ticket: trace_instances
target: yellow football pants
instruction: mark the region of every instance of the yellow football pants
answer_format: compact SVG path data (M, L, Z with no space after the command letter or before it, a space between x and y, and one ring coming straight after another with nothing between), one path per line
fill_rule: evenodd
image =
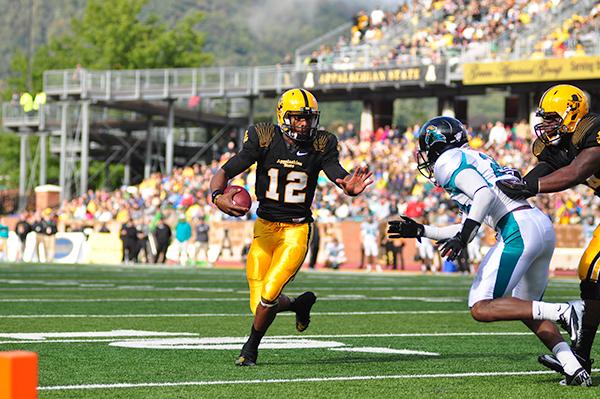
M583 281L585 280L596 283L599 279L600 269L600 224L594 231L592 239L585 250L580 260L578 270L579 278Z
M302 265L307 253L313 229L312 223L297 224L276 222L272 222L258 218L254 226L254 237L248 254L246 271L250 292L250 309L254 314L262 296L265 301L272 302L276 301L287 283L292 280Z

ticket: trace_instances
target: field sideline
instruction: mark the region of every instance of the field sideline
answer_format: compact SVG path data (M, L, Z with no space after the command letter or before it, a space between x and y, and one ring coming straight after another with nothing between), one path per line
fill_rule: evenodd
M304 334L296 333L291 312L278 316L263 343L256 368L239 368L232 365L252 321L247 302L248 290L242 269L203 269L131 266L0 265L0 350L32 350L40 354L40 398L195 398L242 397L394 398L461 397L484 398L511 397L598 397L598 381L589 389L559 386L560 376L543 368L535 359L546 350L521 322L476 323L467 312L466 298L472 277L457 275L395 275L317 272L301 272L285 291L292 296L311 289L318 295L310 328ZM563 302L579 296L577 279L555 278L551 282L544 299ZM598 343L592 357L600 358Z

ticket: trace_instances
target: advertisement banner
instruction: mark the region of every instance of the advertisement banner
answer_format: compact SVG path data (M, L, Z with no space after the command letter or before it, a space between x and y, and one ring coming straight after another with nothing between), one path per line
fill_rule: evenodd
M303 87L307 89L318 88L370 87L375 86L381 87L402 85L404 86L425 84L444 83L446 75L446 67L444 63L443 65L425 65L417 66L380 69L348 70L333 70L329 71L317 70L306 72L302 80Z
M82 233L57 233L56 235L54 259L54 262L61 263L79 263L82 259L82 249L86 239L85 235Z
M98 233L94 232L89 235L87 243L86 263L95 264L121 264L123 253L123 245L122 241L117 234L107 233Z
M600 56L580 57L561 59L551 59L480 63L467 63L463 65L463 85L501 84L529 82L537 82L592 79L600 79Z

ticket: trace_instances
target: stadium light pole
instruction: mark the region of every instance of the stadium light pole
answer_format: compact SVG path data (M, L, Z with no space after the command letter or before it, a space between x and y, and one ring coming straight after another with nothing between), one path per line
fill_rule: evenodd
M66 167L67 163L66 161L67 153L66 155L67 139L67 131L68 101L63 101L61 109L60 151L59 184L61 188L61 192L60 196L61 202L67 198L66 177Z
M81 143L80 178L80 196L86 193L88 188L88 184L89 142L89 100L83 100L81 107Z
M20 129L20 156L19 191L19 210L25 209L26 205L26 182L27 178L28 138L28 133L24 130Z
M152 141L153 137L152 133L153 127L153 123L150 117L147 124L146 145L145 153L144 174L144 179L150 178L152 163L151 165L152 159Z
M168 113L167 130L165 151L166 151L165 161L165 165L166 175L171 175L173 166L174 140L174 115L175 105L173 100L168 100Z
M39 185L46 185L46 170L47 164L46 166L47 150L47 132L42 132L39 136L40 141L39 146L40 144L40 168Z

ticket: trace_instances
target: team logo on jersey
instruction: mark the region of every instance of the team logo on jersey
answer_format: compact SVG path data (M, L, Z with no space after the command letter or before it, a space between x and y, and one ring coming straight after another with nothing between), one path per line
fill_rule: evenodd
M437 126L432 125L428 125L426 129L425 136L425 140L426 144L430 146L435 143L438 142L446 142L446 138L442 134L437 131Z
M243 143L246 143L248 140L249 139L248 134L248 130L246 130L244 134Z
M277 164L279 164L286 168L294 168L295 166L302 167L303 165L304 164L300 161L296 160L282 159L278 159L277 162Z
M597 138L596 139L599 144L600 144L600 130L597 134Z

